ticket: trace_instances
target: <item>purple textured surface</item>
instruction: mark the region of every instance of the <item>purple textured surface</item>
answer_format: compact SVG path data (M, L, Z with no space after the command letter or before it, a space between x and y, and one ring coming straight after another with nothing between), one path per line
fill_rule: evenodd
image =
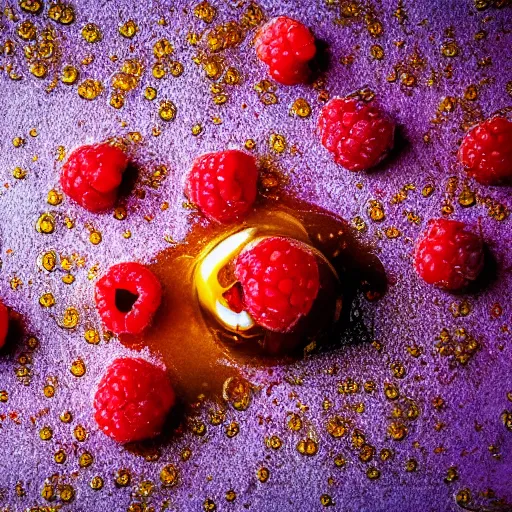
M473 497L465 507L474 510L512 510L512 434L502 422L502 412L512 410L511 259L512 232L509 219L499 221L489 215L489 203L463 208L456 199L463 189L464 173L456 164L455 152L464 132L460 125L467 114L482 118L510 106L512 19L510 8L477 10L472 0L403 1L405 20L395 14L402 2L383 0L363 8L382 23L384 33L376 39L368 32L363 14L346 24L335 23L347 2L293 1L260 1L267 18L285 13L306 23L330 48L331 61L324 88L334 97L368 86L381 104L396 120L408 144L373 173L352 174L336 166L313 133L319 110L318 91L311 86L277 87L278 104L263 106L253 86L265 77L265 68L255 59L250 33L239 46L224 53L225 61L241 70L242 85L227 87L229 102L219 106L212 103L211 83L192 59L199 49L187 43L186 34L239 18L244 10L233 2L213 2L218 12L211 26L193 16L194 2L139 2L82 0L75 5L76 21L70 26L57 25L43 13L34 17L11 5L19 21L0 14L0 42L15 41L15 54L0 57L0 166L1 250L0 297L26 322L26 336L0 356L0 390L8 391L8 400L0 404L0 506L17 512L38 505L74 510L126 510L132 502L143 503L148 510L200 511L209 497L219 510L300 511L322 510L321 495L330 495L336 509L344 512L457 511L456 494L467 488ZM164 234L181 241L189 228L182 195L183 176L199 153L227 148L241 148L248 137L255 139L257 156L271 154L267 138L276 131L288 139L288 151L272 157L290 178L290 187L299 195L350 220L360 215L369 228L360 236L375 248L394 284L379 302L360 301L361 317L372 338L383 343L380 352L369 342L353 344L274 371L243 369L251 382L263 385L246 412L227 410L223 426L208 424L208 402L197 413L209 426L205 437L188 432L160 448L161 458L151 463L113 443L95 428L90 406L93 389L106 365L120 354L130 353L115 339L92 346L84 341L85 328L101 328L93 306L93 282L87 278L88 269L98 263L100 272L115 262L132 259L148 262L167 245ZM55 208L45 202L48 191L57 186L61 162L56 159L58 145L68 153L78 145L138 131L145 139L133 149L134 160L144 170L165 163L170 174L159 189L147 188L146 199L127 199L128 218L121 222L109 214L92 216L66 200ZM439 216L446 201L453 205L453 217L479 228L496 260L498 277L474 295L453 296L425 285L416 278L411 262L412 246L429 218ZM23 19L32 19L40 29L50 23L57 32L61 55L44 81L29 74L16 28ZM125 106L117 111L109 105L109 82L126 58L139 58L146 67L138 88L127 94ZM442 329L464 328L481 346L465 366L439 354L434 345ZM104 81L105 92L93 102L81 99L75 86L59 84L49 93L44 90L65 63L80 68L80 79L95 78ZM68 256L75 252L87 259L84 268L73 268L74 284L63 285L61 272L46 273L37 266L37 256L49 249ZM174 44L173 58L184 64L184 75L156 80L151 73L153 43L164 36ZM414 400L421 411L417 420L403 420L409 430L405 440L395 441L386 433L396 406L406 407L408 398ZM76 494L70 503L44 501L40 494L46 480L54 475L56 484L71 484ZM24 385L16 375L29 333L38 337L40 345L30 356L30 384ZM371 462L362 463L350 440L356 427L378 451ZM479 195L510 207L510 187L486 188L467 183ZM353 424L348 435L336 440L326 430L327 421L338 413ZM418 82L412 88L386 79L398 62L405 63ZM180 483L169 489L160 486L159 472L169 462L179 467ZM46 235L35 231L36 220L45 210L56 213L56 232ZM78 307L81 322L75 330L63 330L57 323L68 306ZM158 117L158 101L169 98L178 106L176 120L166 123ZM104 34L101 41L89 46L80 36L82 26L94 21ZM289 116L290 105L301 96L313 106L308 120ZM307 457L295 450L298 442L308 436L318 441L318 454ZM118 34L118 23L134 19L141 30L132 41ZM386 216L382 223L373 222L368 215L369 200L381 200ZM131 470L131 485L117 489L113 474L122 467ZM454 111L441 113L438 125L431 122L446 95L455 97ZM360 389L355 394L339 394L337 385L348 378L356 380ZM81 379L71 375L70 365L79 356L88 369ZM289 412L301 415L303 428L295 433L286 426ZM449 39L457 42L458 54L449 59L439 49ZM468 300L469 315L454 317L450 305ZM52 308L42 309L38 297L51 290L57 301ZM80 469L77 458L85 449L95 457L92 466ZM407 183L416 185L402 202L393 205L391 200ZM399 386L400 398L391 401L384 393L385 382ZM77 424L85 425L90 436L80 444L72 434ZM277 451L265 446L265 436L279 435L283 444ZM158 88L158 100L152 103L142 96L147 84ZM137 496L140 482L154 482L151 497ZM102 243L93 246L89 240L89 224L102 233ZM407 369L404 379L395 378L390 367L397 360ZM55 396L46 399L42 387L56 377ZM96 492L88 485L95 474L104 478L104 488ZM227 438L224 425L238 421L240 434ZM471 83L478 88L477 100L464 100L464 92ZM262 465L270 469L270 479L262 484L255 474ZM384 59L373 60L369 49L376 44L383 46ZM52 455L61 447L67 454L66 464L56 464ZM40 439L39 430L48 424L54 435L48 442ZM11 63L23 79L11 81L5 68ZM11 177L16 165L29 171L22 181ZM457 467L458 479L450 483L444 481L449 467ZM65 425L58 417L65 409L73 413L73 422ZM394 452L390 460L382 461L378 454L385 446ZM423 349L421 357L412 357L406 349L414 344ZM436 187L431 197L423 197L421 189L430 182ZM183 447L190 447L192 456L186 463L179 458ZM367 478L368 466L380 469L380 479ZM204 131L196 138L190 131L194 124L201 123ZM392 240L384 233L392 225L401 233ZM376 382L374 393L363 391L364 381ZM339 469L333 459L341 453L348 461ZM406 212L417 213L420 224L408 222ZM404 469L410 458L417 461L416 472ZM228 504L224 496L232 488L237 500ZM9 284L17 276L24 283L14 291ZM23 147L13 147L14 136L26 139ZM65 228L65 215L75 220L74 229ZM353 54L353 64L342 65L340 58ZM458 176L458 184L447 190L448 178ZM96 56L89 66L79 64L89 54ZM16 496L16 483L22 483L25 496ZM494 305L501 304L501 317L492 316ZM152 127L161 126L161 136L153 137ZM480 41L474 38L479 30L487 33ZM126 229L133 231L130 240L121 235ZM339 371L331 376L326 370L336 365ZM219 126L211 121L216 115L223 120ZM166 211L159 210L163 201L170 203ZM356 404L364 404L364 412L356 412ZM37 127L37 138L28 134Z

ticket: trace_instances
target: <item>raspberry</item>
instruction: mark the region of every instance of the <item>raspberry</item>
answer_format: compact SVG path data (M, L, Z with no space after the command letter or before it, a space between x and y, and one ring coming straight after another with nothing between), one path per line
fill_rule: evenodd
M480 237L466 229L465 223L443 219L430 220L427 230L419 240L416 246L414 260L415 269L420 277L426 282L448 290L458 290L465 287L477 278L484 265L484 252L483 243Z
M0 301L0 349L4 346L6 340L9 324L8 308Z
M249 245L239 255L235 263L235 275L242 285L245 307L256 323L272 331L285 332L291 331L300 318L308 314L318 293L320 285L318 264L314 255L308 248L299 242L285 237L268 237Z
M99 279L96 285L95 292L96 307L106 328L117 334L127 333L132 334L140 334L150 323L154 314L160 305L162 292L159 281L151 271L139 263L133 262L115 264L110 267L105 275Z
M512 184L512 122L503 117L494 117L480 123L466 134L460 147L458 154L459 161L466 167L468 173L480 183L486 185Z
M310 73L309 62L315 56L316 50L315 39L308 28L301 23L285 16L281 16L271 20L261 28L256 37L255 45L258 58L269 66L269 74L278 82L285 85L294 85L306 82Z
M258 173L255 160L252 156L237 150L229 150L206 154L196 159L186 181L185 192L190 201L196 204L205 216L214 221L221 223L230 223L242 219L250 210L256 198Z
M62 169L60 181L63 191L72 199L86 209L92 212L98 212L106 210L113 206L117 198L117 190L122 180L122 176L128 163L126 155L119 148L106 144L98 144L96 145L86 145L78 148L72 152Z
M93 404L95 421L104 433L119 443L126 443L154 437L160 433L168 413L175 402L175 393L164 370L140 358L118 358L108 367L100 381L95 395Z
M394 124L376 107L352 98L333 98L323 108L319 117L318 126L322 144L333 154L336 162L351 171L366 170L378 164L388 153L392 149L394 140Z

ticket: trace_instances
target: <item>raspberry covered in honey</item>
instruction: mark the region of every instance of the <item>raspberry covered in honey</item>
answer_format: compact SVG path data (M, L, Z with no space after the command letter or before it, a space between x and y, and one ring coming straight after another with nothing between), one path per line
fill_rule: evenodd
M60 181L64 193L81 206L92 212L99 212L107 210L113 207L117 199L118 191L123 175L128 163L125 153L117 147L103 143L99 144L82 146L73 151L63 166Z
M175 394L165 370L140 358L118 358L107 368L98 386L93 403L95 421L104 433L119 443L126 443L154 437L160 433L168 413L175 402Z
M113 265L108 270L97 282L95 292L96 307L106 328L117 334L140 334L150 323L154 314L160 305L162 293L160 282L152 272L144 266L135 262L127 262Z

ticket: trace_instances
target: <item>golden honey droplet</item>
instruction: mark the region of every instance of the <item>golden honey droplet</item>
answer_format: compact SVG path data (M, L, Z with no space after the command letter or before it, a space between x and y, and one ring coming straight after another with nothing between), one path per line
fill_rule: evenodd
M275 133L272 133L269 139L269 144L271 149L275 152L279 154L283 153L286 150L287 144L285 137L283 135Z
M85 331L84 336L85 339L87 343L95 345L99 343L100 341L100 336L97 330L93 329L89 329Z
M61 279L62 282L67 285L73 284L75 280L75 277L71 274L65 274Z
M293 115L295 115L301 118L306 118L310 116L311 112L311 107L306 99L302 98L297 98L292 105L290 112Z
M477 99L478 97L478 90L476 86L474 85L469 85L465 90L464 94L464 98L469 101L473 101Z
M267 482L270 476L270 470L265 467L261 467L257 470L256 474L259 481L263 483Z
M245 148L249 150L254 150L256 146L256 142L252 139L247 139L244 144Z
M226 501L231 502L235 501L237 496L235 491L231 489L226 492L225 497Z
M72 23L75 19L75 14L73 9L70 5L59 2L51 4L48 11L48 17L53 20L59 23L64 25L68 25Z
M90 242L94 245L96 245L100 244L102 240L102 236L100 232L96 231L92 231L90 234L89 238Z
M214 512L216 509L216 505L214 501L212 499L208 498L204 501L203 506L203 510L206 512Z
M407 429L404 424L397 422L392 422L388 427L387 431L389 436L393 439L398 441L402 440L406 437L407 433Z
M211 23L214 19L216 15L216 8L207 1L204 1L196 5L193 12L196 17L207 23Z
M65 411L60 414L60 420L64 423L69 423L71 422L73 418L71 412L67 411Z
M76 377L82 377L86 372L86 368L85 364L82 359L78 358L72 362L70 370L72 374Z
M226 71L223 78L223 82L228 85L237 85L241 82L241 77L240 73L237 69L233 67L229 67Z
M335 416L329 420L327 424L327 431L332 437L337 438L343 437L347 433L348 429L348 425L347 421L343 418L339 416Z
M399 237L401 233L399 229L395 227L391 226L391 227L386 228L385 233L386 237L390 239L395 239Z
M371 480L375 480L379 478L380 478L380 470L376 469L378 468L371 467L367 469L366 473L367 477Z
M62 464L66 462L67 458L67 456L63 449L59 450L54 454L54 459L57 464Z
M148 100L152 101L152 100L156 99L157 95L157 91L155 88L151 87L146 87L145 91L144 92L144 97Z
M74 429L73 433L75 438L80 442L84 442L87 438L88 437L88 433L86 429L81 425L77 425Z
M122 73L117 73L113 76L112 81L112 87L121 91L127 92L132 90L136 88L138 84L138 80L136 76L127 73L121 72Z
M44 294L39 298L39 302L42 307L48 308L53 306L56 302L54 297L53 294L48 292Z
M100 29L96 24L92 23L88 23L81 29L81 34L84 40L89 43L94 43L99 41L102 39L102 35Z
M247 410L251 402L252 396L251 384L245 379L238 377L231 377L225 381L223 387L223 398L234 407L233 408L239 411Z
M158 79L162 79L165 76L166 72L164 67L163 64L159 63L155 63L153 66L152 71L153 76Z
M367 28L371 36L375 37L379 37L382 35L383 31L383 27L381 23L377 20L369 20L367 24Z
M53 433L52 429L48 426L45 426L40 430L39 435L41 439L46 441L51 439L53 435Z
M73 500L75 495L75 492L72 486L68 484L63 484L65 485L60 486L59 492L59 496L61 500L65 502L69 502Z
M32 22L27 20L20 24L17 29L17 32L20 38L24 40L32 40L36 39L37 32L36 27Z
M327 507L334 506L334 502L331 496L327 494L322 494L320 497L320 502L322 506Z
M457 56L459 53L459 48L456 42L454 41L447 41L441 44L441 52L443 56L452 58Z
M153 53L156 58L162 58L169 55L173 53L174 49L171 43L166 39L161 39L156 42L153 47Z
M172 464L168 464L161 469L160 474L160 479L163 485L170 487L176 485L178 481L179 474L177 468Z
M131 473L126 469L121 469L116 473L115 478L115 483L116 487L127 487L131 482Z
M378 60L382 60L384 57L384 49L379 45L372 45L370 48L370 54L374 59Z
M78 69L73 66L70 65L66 65L62 70L60 78L61 82L67 85L71 85L75 83L77 81L79 74Z
M203 129L201 125L200 124L196 124L191 128L192 135L197 136L202 133Z
M55 394L55 389L53 385L49 384L43 388L43 392L46 398L52 398Z
M134 37L137 33L139 29L138 25L136 24L134 20L128 20L123 24L119 27L119 31L120 35L124 37L129 39Z
M282 441L281 440L277 435L272 436L266 440L266 445L271 448L275 450L280 449L282 445Z
M442 99L442 100L439 105L438 109L441 113L442 112L448 113L453 112L456 106L457 102L456 98L452 96L447 96Z
M173 102L169 100L165 100L160 103L159 110L159 115L161 119L167 122L175 119L177 111L176 107Z
M81 98L88 100L93 100L97 98L103 91L103 86L100 81L91 79L87 79L82 82L78 87L78 93Z
M470 490L466 488L458 491L455 497L456 503L461 506L469 505L471 503L472 499L472 495Z
M73 329L78 325L79 321L79 314L75 307L68 307L64 312L62 320L60 324L63 328L69 329Z
M43 499L49 501L53 499L55 495L55 493L54 489L52 485L45 483L41 491L41 495Z
M368 213L371 219L376 222L382 221L385 217L385 214L383 206L381 202L376 200L370 200L369 208L368 209Z
M430 184L428 184L424 186L422 190L422 196L425 197L430 197L434 191L435 190L434 185Z
M1 390L0 393L0 402L3 403L7 402L8 400L8 392L5 390Z
M96 476L91 479L90 486L93 490L100 490L102 489L104 484L103 480L100 476Z
M12 139L13 146L18 148L24 146L25 144L25 139L24 139L20 137L16 137Z
M80 467L85 468L91 466L94 461L94 458L91 453L90 453L86 451L80 455L79 460L79 465Z
M19 4L21 9L25 12L32 14L39 14L41 11L43 7L43 2L40 0L20 0Z
M30 73L34 75L37 78L44 78L47 76L48 70L47 66L44 63L40 62L34 62L30 67L29 69Z
M298 442L296 446L297 451L302 455L313 456L317 454L318 450L318 443L310 438L306 438L308 439L303 439Z
M12 173L13 177L16 179L23 179L26 177L27 173L28 172L20 167L15 167Z
M225 432L227 436L227 437L232 438L236 436L240 431L240 424L234 421L225 426Z
M37 221L36 226L36 230L40 233L46 234L50 234L54 232L55 226L55 219L53 215L49 213L43 213Z

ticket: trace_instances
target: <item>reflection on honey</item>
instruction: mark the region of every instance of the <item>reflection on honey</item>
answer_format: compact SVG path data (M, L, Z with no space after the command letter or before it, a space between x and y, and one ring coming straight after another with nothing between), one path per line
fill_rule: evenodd
M347 326L351 299L357 289L362 289L371 300L378 297L386 290L385 275L380 261L358 242L347 223L335 215L311 204L288 197L281 197L278 203L269 200L259 205L243 223L232 227L196 222L184 242L161 252L150 267L163 285L162 303L150 328L141 337L121 336L121 342L133 348L148 347L152 352L160 354L168 368L177 393L185 403L193 403L199 395L221 396L224 383L229 379L238 379L242 365L276 364L296 359L302 355L305 347L325 348L339 345L339 333ZM292 333L271 333L256 326L242 333L225 329L213 315L202 308L198 299L195 276L198 267L218 244L244 229L251 233L246 242L262 236L288 236L309 245L317 257L320 273L321 289L310 313L301 319ZM233 255L219 274L219 283L228 288L234 281L229 264L237 254Z

